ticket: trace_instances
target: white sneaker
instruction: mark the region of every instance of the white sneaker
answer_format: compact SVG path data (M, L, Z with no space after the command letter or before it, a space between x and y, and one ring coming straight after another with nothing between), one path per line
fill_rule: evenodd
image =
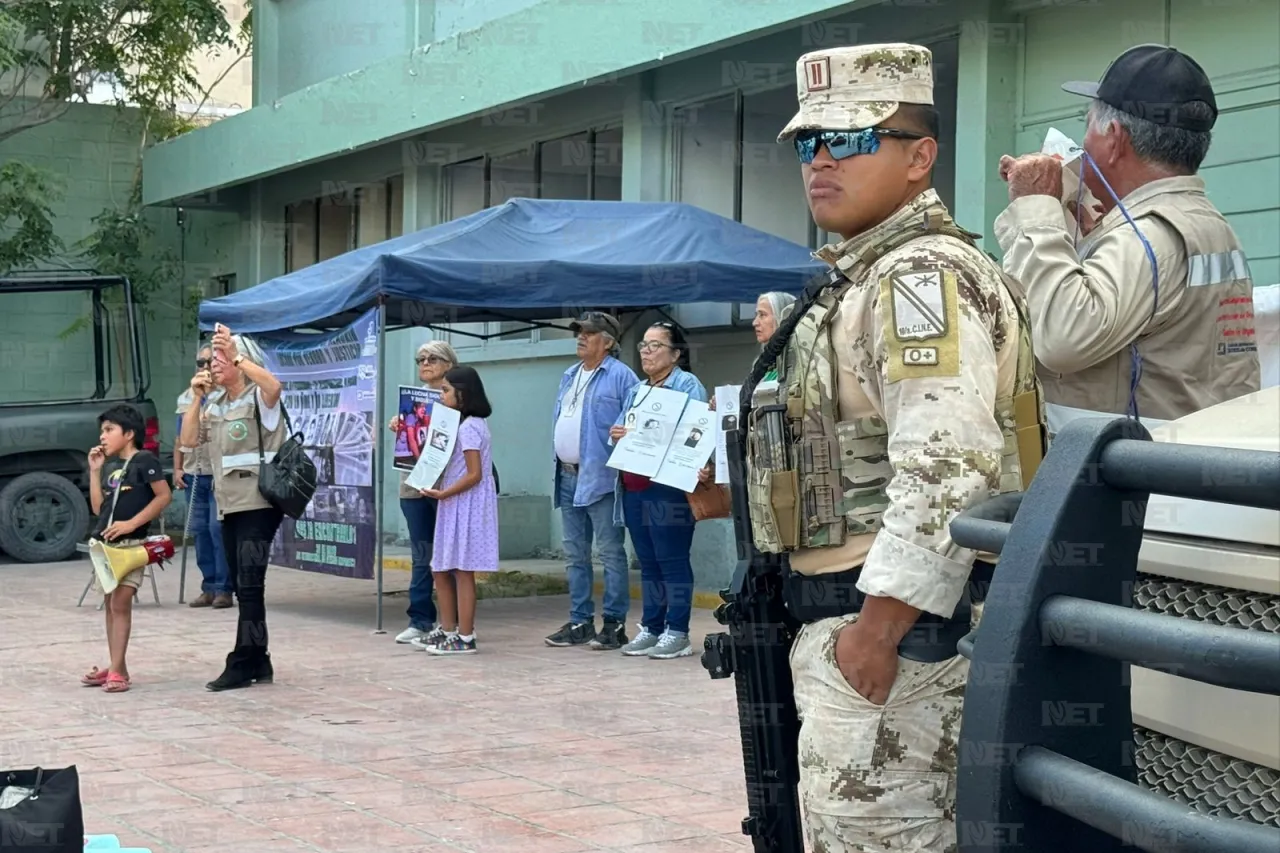
M426 637L428 632L414 627L409 627L396 636L395 642L399 644L408 644L417 639Z

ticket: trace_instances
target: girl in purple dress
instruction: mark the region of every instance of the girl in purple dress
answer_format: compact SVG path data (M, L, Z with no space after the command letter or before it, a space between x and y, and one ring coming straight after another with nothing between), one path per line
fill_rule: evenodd
M452 455L437 489L422 490L425 496L439 501L431 568L436 578L436 587L443 638L426 649L436 655L468 654L476 651L474 622L476 603L475 572L498 571L498 518L496 485L493 477L490 434L486 419L492 411L478 373L469 366L458 366L445 373L440 404L460 412L460 423Z

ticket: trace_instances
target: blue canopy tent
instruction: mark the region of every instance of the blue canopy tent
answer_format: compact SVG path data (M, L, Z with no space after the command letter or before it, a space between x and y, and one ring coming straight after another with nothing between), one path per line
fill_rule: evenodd
M675 304L702 302L753 303L762 292L781 291L798 294L812 277L826 269L807 248L687 204L517 199L460 219L349 252L230 295L201 303L198 324L206 331L221 323L238 333L274 335L290 330L321 330L345 327L373 306L379 307L381 336L387 328L424 327L502 320L545 326L549 320L571 318L589 307L624 314ZM382 631L384 442L376 442L377 630ZM377 395L377 424L386 423L384 394ZM385 342L379 344L379 377L385 375Z
M199 321L204 330L220 322L239 332L258 333L291 329L340 327L377 303L384 304L391 327L504 320L542 321L574 315L579 306L625 311L692 302L754 302L759 293L776 290L798 293L810 277L826 268L804 247L687 204L516 199L451 222L349 252L239 292L200 304Z

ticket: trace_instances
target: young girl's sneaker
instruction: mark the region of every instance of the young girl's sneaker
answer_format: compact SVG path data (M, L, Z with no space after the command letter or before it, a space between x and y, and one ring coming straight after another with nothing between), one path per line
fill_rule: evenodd
M440 627L436 627L423 636L411 640L410 643L416 650L429 650L433 648L446 638L445 632Z
M477 651L476 643L474 638L468 640L456 635L447 638L427 650L432 655L442 655L472 654Z

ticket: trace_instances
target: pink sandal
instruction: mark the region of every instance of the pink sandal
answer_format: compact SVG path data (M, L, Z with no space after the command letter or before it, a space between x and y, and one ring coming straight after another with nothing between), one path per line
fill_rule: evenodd
M83 675L80 681L83 686L94 687L102 687L108 679L109 675L108 670L100 669L95 666L91 671Z
M114 672L110 672L107 676L103 686L104 691L110 693L120 693L128 691L131 686L131 681Z

